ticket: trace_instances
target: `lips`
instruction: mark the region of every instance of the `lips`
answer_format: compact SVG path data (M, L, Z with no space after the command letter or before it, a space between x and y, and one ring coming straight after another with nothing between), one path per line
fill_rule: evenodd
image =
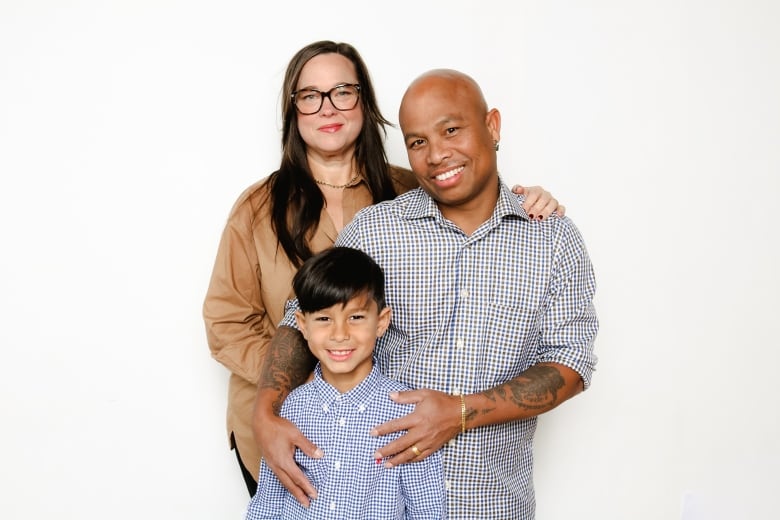
M337 361L343 361L349 358L355 350L350 349L348 350L327 350L328 355L332 360Z
M341 124L330 124L332 125L327 125L319 127L318 130L323 132L330 133L334 133L341 129L343 125Z
M453 177L460 173L464 170L464 166L459 166L452 169L446 171L440 174L434 176L434 179L438 181L444 181Z

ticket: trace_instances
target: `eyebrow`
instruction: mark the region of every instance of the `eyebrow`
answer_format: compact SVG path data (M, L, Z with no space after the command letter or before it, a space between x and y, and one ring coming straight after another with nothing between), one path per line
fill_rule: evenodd
M315 90L323 92L327 91L340 85L347 85L358 84L358 81L340 81L336 83L331 87L325 89L321 89L313 85L309 85L300 87L295 89L296 91L305 90Z
M437 129L439 129L459 124L465 121L463 117L447 114L435 122L432 126ZM412 132L404 133L404 139L416 137L421 137L420 133Z
M465 119L461 116L457 116L450 114L448 114L437 121L434 125L438 127L447 126L451 126L452 123L458 123L463 121Z

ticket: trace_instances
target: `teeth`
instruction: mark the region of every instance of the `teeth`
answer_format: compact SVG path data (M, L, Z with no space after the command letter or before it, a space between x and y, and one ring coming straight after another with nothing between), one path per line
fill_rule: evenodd
M464 168L465 167L461 166L448 171L436 176L435 177L436 180L443 181L452 177L457 174L461 172Z

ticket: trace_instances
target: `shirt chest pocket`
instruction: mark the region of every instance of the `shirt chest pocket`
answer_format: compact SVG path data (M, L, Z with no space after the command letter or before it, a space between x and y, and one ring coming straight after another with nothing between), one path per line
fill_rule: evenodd
M483 325L483 342L480 379L487 388L506 381L515 377L535 362L539 338L539 319L537 310L517 305L508 305L494 302L489 304Z

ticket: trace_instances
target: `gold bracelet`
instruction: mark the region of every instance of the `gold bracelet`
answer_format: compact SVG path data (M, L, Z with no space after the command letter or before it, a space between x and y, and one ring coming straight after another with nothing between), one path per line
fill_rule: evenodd
M460 396L461 406L461 433L465 433L466 429L466 410L465 397L461 392Z

